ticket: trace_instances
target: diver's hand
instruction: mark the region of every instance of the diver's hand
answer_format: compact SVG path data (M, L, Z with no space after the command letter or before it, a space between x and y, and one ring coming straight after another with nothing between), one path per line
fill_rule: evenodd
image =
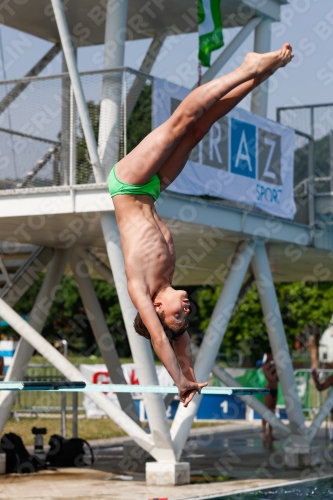
M196 393L201 393L202 388L207 386L209 382L200 383L196 382L192 382L187 379L183 377L180 384L178 385L179 393L179 398L181 402L182 402L184 407L187 407L190 402L191 402L193 398Z

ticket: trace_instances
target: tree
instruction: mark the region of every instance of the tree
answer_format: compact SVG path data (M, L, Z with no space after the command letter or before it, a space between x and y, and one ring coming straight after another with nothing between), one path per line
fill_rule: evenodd
M75 280L69 276L63 276L55 295L53 303L42 333L44 337L51 341L56 338L62 338L67 340L71 351L84 355L99 354L93 333L89 323L89 312L85 311L79 293ZM105 281L93 280L94 287L119 355L123 357L130 357L130 350L119 303L115 288ZM41 274L38 278L15 306L15 310L20 314L29 315L32 309L45 275ZM2 333L12 334L11 327L3 328Z
M289 347L292 349L297 335L306 331L323 330L327 328L333 313L333 282L327 282L312 283L306 282L298 282L296 283L279 283L275 285L276 291ZM268 345L268 337L257 289L253 286L233 314L230 321L220 350L230 355L236 350L241 351L245 356L249 356L254 361L261 357L263 351ZM207 327L222 286L206 287L198 291L197 295L198 313L201 319L199 339Z
M91 180L92 170L92 166L89 157L87 146L82 127L81 122L80 123L80 135L77 139L77 157L76 176L76 180L77 184L85 184L93 181ZM96 142L98 142L99 122L100 108L100 104L96 104L90 100L87 104L90 118L91 121Z
M151 84L146 84L143 89L131 115L128 121L127 128L127 152L129 152L151 132L152 126L151 120L152 114L152 88Z
M132 113L128 121L126 130L127 138L127 153L131 151L144 137L150 133L151 129L151 84L146 84L140 95ZM77 139L77 154L76 183L83 184L91 182L92 168L89 158L88 150L81 123L80 124L80 133ZM90 101L87 104L90 118L92 125L96 142L98 142L100 111L100 105ZM124 127L121 125L119 155L119 160L123 157L124 131Z

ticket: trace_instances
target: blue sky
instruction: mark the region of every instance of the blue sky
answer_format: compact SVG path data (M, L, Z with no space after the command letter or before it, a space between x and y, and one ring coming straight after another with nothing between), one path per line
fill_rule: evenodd
M271 46L272 50L278 49L286 40L292 44L295 54L294 62L274 76L270 83L268 117L275 119L275 107L296 104L305 104L333 102L333 2L329 0L290 0L290 4L282 7L281 22L272 25ZM198 40L197 33L168 38L152 70L153 75L181 83L185 87L191 88L197 82L197 56ZM1 77L8 79L22 77L42 56L52 45L48 42L19 32L5 26L1 26L4 66L0 57L2 72ZM101 69L103 59L103 45L79 49L78 62L80 70ZM138 69L151 40L126 43L125 65ZM220 74L228 72L241 62L245 53L253 49L253 34L243 44L234 56L224 67ZM61 73L61 57L58 57L43 73ZM239 28L224 29L224 36L226 44L235 36ZM250 99L245 99L242 106L248 109ZM18 39L24 47L18 51L17 44ZM213 61L221 51L215 51Z

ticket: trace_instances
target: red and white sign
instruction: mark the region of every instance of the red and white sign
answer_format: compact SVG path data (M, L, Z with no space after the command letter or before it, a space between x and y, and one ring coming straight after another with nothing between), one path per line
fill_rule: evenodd
M98 364L82 364L80 367L81 374L92 383L97 384L107 384L112 383L107 370L106 365ZM125 380L127 384L139 385L139 380L136 371L134 362L122 365ZM83 401L83 405L85 409L87 418L92 418L105 415L105 413L101 410L84 394ZM164 386L173 385L172 379L164 367L165 366L157 365L156 370L159 384ZM119 406L117 395L114 393L106 393L107 397L113 402ZM131 395L136 399L141 399L142 395L139 391Z

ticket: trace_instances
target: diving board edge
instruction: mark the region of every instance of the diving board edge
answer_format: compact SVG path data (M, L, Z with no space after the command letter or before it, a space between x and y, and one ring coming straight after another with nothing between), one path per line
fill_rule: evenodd
M96 392L135 393L148 393L171 394L179 395L177 386L161 386L157 385L149 386L145 386L126 384L87 384L81 381L73 382L26 381L18 381L16 382L0 382L0 390L34 391L80 392ZM201 392L202 395L243 395L270 394L270 389L266 388L225 387L213 387L204 387Z

